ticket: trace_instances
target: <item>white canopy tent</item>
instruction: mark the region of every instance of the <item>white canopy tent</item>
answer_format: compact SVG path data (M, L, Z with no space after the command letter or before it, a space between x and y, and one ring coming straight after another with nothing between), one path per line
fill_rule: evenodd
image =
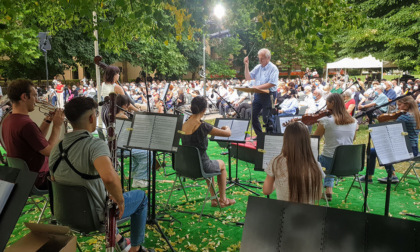
M383 77L383 61L380 61L373 57L373 56L370 55L361 59L357 58L351 59L353 58L345 58L335 62L331 63L327 63L326 72L326 79L328 76L328 70L331 69L358 69L377 68L381 68L381 80Z

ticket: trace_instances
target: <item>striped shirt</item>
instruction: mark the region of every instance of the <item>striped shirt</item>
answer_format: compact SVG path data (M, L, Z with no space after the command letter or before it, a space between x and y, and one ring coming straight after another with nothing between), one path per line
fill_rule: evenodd
M413 146L418 144L418 135L420 131L420 130L416 129L416 122L414 117L411 113L407 113L398 117L397 122L405 122L406 127L411 145Z

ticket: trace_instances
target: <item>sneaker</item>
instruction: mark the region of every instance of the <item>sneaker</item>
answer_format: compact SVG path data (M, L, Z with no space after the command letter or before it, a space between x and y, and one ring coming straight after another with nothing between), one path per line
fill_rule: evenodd
M398 183L399 181L398 177L396 176L392 176L391 179L391 183L394 184ZM380 178L377 180L381 183L387 183L387 177L383 177L385 178Z
M129 239L124 237L118 241L117 244L120 250L121 251L128 252L131 248L131 243Z
M149 184L147 180L143 180L133 179L132 187L135 188L144 188L148 187Z
M365 176L361 176L358 178L358 182L359 181L363 183L367 182L366 181L366 180ZM371 184L373 183L373 180L372 179L368 179L368 183Z

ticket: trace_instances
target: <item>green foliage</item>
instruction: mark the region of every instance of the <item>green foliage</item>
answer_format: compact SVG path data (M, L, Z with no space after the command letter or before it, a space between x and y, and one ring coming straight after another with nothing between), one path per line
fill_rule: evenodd
M352 6L365 16L360 26L353 30L345 31L339 39L341 46L340 55L364 56L371 54L380 59L394 61L400 69L407 70L411 70L420 64L420 53L419 49L420 41L420 5L417 1L411 0L405 1L365 0L353 1Z

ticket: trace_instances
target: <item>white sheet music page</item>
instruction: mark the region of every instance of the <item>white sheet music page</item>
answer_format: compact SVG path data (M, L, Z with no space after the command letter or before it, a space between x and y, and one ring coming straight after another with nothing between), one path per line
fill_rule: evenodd
M219 120L217 125L214 126L218 128L219 128L219 129L223 127L224 126L229 126L232 130L232 120ZM227 140L230 138L226 137L216 136L212 139L217 140Z
M380 126L369 128L373 131L370 132L372 139L380 164L389 164L408 159L410 158L410 156L406 146L406 141L405 137L401 134L403 130L402 124L392 124L388 125Z
M319 150L319 139L317 138L310 138L311 143L311 147L315 160L318 160Z
M244 141L246 136L246 132L248 129L249 121L241 120L233 120L231 130L231 135L229 138L229 140L236 141Z
M0 180L0 214L1 214L8 199L15 184L7 181Z
M286 117L279 117L279 119L281 131L280 133L284 133L286 127L284 126L283 125L283 124L288 122L294 118L294 116L288 116Z
M122 148L127 148L124 146L128 145L128 140L130 132L131 131L127 130L131 128L131 121L117 119L116 121L116 125L117 143L117 147Z
M151 141L150 148L153 149L167 151L172 151L173 144L177 122L178 118L174 116L173 117L163 116L156 116Z
M264 144L264 148L265 152L263 156L263 164L262 168L265 170L267 168L268 164L272 159L280 154L282 149L283 143L283 136L273 135L265 135Z
M150 145L150 141L152 133L154 122L155 115L137 114L135 114L133 125L133 131L131 132L131 136L130 141L128 144L129 146L144 149L148 149Z

